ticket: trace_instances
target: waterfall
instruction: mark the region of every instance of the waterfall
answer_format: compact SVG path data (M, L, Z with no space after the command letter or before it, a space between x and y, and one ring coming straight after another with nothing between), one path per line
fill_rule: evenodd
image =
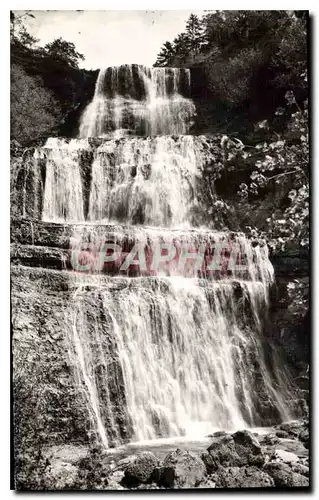
M47 180L45 184L43 219L49 221L81 222L85 219L92 222L110 221L145 224L166 227L178 227L189 222L190 211L197 205L196 192L196 179L200 175L205 155L206 138L183 135L177 137L163 136L142 138L106 139L95 147L91 147L87 139L66 141L58 138L50 138L43 148L36 149L35 170L39 169L36 163L45 160ZM84 216L83 172L86 164L88 155L92 155L93 159L90 169L90 190L88 198L88 214Z
M265 352L263 325L267 312L269 287L273 280L273 270L269 260L266 246L254 246L242 235L193 227L192 213L198 202L197 181L206 162L215 163L205 137L188 135L195 107L189 97L190 75L188 70L164 68L149 69L136 64L100 70L94 96L82 115L79 139L49 139L44 147L36 149L34 156L35 169L43 161L46 166L42 220L67 223L73 232L68 249L93 257L101 254L106 242L122 246L126 259L135 247L147 250L145 269L136 264L134 269L94 266L83 272L76 269L69 273L70 287L75 290L64 319L69 354L73 364L75 383L85 396L90 421L100 442L107 448L128 440L134 441L175 436L203 436L215 428L234 429L262 424L261 397L273 405L280 419L288 419L289 382L274 358L270 364ZM185 242L192 251L210 243L215 258L216 247L224 246L227 256L236 244L247 258L244 269L230 271L224 263L212 273L207 272L207 251L202 257L206 268L196 266L190 273L173 265L152 272L147 257L156 253L158 244L171 245L177 259Z
M49 139L46 144L45 148L46 154L46 179L44 196L43 219L50 221L83 220L84 216L83 211L83 199L82 186L78 158L78 149L74 146L74 142L64 144L59 147L59 140ZM52 147L52 144L58 147Z
M89 137L104 136L112 133L117 137L129 132L138 135L186 134L191 124L191 119L195 112L195 107L191 100L184 97L179 93L183 91L189 94L190 80L190 70L173 68L154 68L150 69L140 65L124 65L119 67L111 67L101 70L99 74L92 103L88 105L82 117L80 128L80 137Z
M191 199L195 204L195 181L201 159L196 153L194 141L191 136L183 136L176 139L164 136L160 136L153 139L127 139L124 143L117 144L113 141L99 147L92 168L92 187L90 199L89 220L94 221L103 219L128 221L132 224L136 221L157 226L177 226L187 221L187 215Z

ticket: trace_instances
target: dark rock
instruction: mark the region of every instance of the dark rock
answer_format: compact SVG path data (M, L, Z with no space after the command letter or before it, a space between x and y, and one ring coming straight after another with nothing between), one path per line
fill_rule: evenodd
M276 487L292 487L309 486L309 480L305 476L293 471L291 467L285 463L275 462L268 462L262 469L269 474L274 480Z
M259 466L263 464L265 460L260 444L257 438L250 432L246 430L242 430L244 431L239 431L232 435L235 443L235 448L237 453L242 459L246 464Z
M264 400L256 401L256 410L259 417L259 424L257 425L264 426L271 426L276 424L280 418L280 413L276 405L271 401Z
M279 437L277 433L275 434L267 434L267 435L263 437L262 441L261 441L263 445L273 446L279 442ZM287 435L288 437L288 434Z
M305 465L298 463L296 464L292 464L291 468L292 470L292 471L305 476L308 477L309 477L309 467Z
M140 483L147 483L151 478L155 470L159 463L159 460L151 452L145 451L140 453L133 462L128 464L126 468L123 480L123 484L130 485L134 485Z
M305 447L308 448L309 448L309 430L307 429L305 429L301 431L298 437L299 437L299 440L303 442Z
M309 404L310 398L310 391L307 389L301 389L300 392L301 399L302 399L308 404Z
M208 474L216 471L219 466L228 467L232 467L248 465L262 465L265 461L262 449L258 440L251 432L245 430L243 431L239 431L230 436L230 435L223 436L221 439L216 439L210 446L207 451L203 453L201 457L206 467Z
M295 437L298 437L300 433L305 427L305 422L301 420L294 420L296 421L285 422L277 426L278 429L284 431L288 433L288 435Z
M211 434L206 437L214 437L214 438L227 436L227 433L224 431L217 431L212 434Z
M207 472L211 473L217 470L217 468L221 465L225 467L230 466L238 466L243 465L241 459L237 453L235 448L235 444L234 439L228 435L213 442L209 447L206 452L201 455L201 457L206 467Z
M283 430L277 430L279 431L275 431L277 432L275 433L278 438L280 438L284 439L289 437L289 436L288 432L287 432Z
M192 488L198 486L204 479L206 472L205 466L202 460L194 454L185 450L176 449L165 457L162 465L159 470L159 484L168 488Z
M239 488L272 487L275 485L274 481L267 472L261 470L255 466L245 466L240 468L238 467L234 467L220 468L217 473L218 477L216 488Z
M294 382L300 389L305 390L309 390L309 377L307 376L301 376L294 379Z

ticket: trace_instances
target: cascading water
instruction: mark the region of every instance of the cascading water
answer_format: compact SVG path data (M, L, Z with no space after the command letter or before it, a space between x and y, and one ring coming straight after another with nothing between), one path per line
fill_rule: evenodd
M80 137L100 137L112 132L117 136L122 135L125 131L140 135L181 134L187 133L191 119L195 112L195 107L191 100L184 97L180 94L181 90L189 94L190 78L190 70L173 68L149 68L139 65L124 65L119 67L110 67L101 71L98 77L93 101L86 109L81 121L80 130Z
M59 139L49 139L45 146L36 152L37 161L46 160L47 180L45 184L43 219L49 221L81 222L85 219L92 222L101 221L120 221L134 224L138 223L166 227L178 227L182 224L188 223L191 209L196 206L196 179L200 174L204 156L205 137L195 137L187 135L178 137L164 136L142 138L112 139L102 142L93 149L87 140L64 142ZM81 174L88 155L93 157L90 175L90 190L88 198L88 214L84 217L83 189L81 181Z
M289 384L274 362L272 367L265 361L262 325L268 302L268 288L274 276L266 248L252 247L242 234L235 239L248 258L248 266L245 272L219 273L212 278L200 273L187 277L183 273L157 272L151 276L140 272L132 278L127 272L109 277L94 273L70 272L70 283L76 290L64 321L77 383L84 391L92 424L103 446L115 445L124 440L141 440L184 435L201 436L215 428L233 429L261 424L260 399L262 394L273 404L280 418L289 418L285 402ZM193 245L211 238L216 242L233 238L227 234L191 228L191 214L197 198L196 180L208 153L205 137L186 136L194 110L193 102L182 95L189 91L189 71L126 65L100 71L93 100L82 116L79 140L52 139L35 153L35 162L46 162L43 220L73 222L74 231L71 248L80 249L90 244L97 252L110 236L110 228L113 224L112 241L128 245L128 253L134 243L153 249L158 241L168 242L186 240ZM123 137L123 129L142 137Z
M151 139L129 139L119 144L112 142L100 146L92 166L92 187L90 199L89 220L93 221L104 219L108 220L113 219L133 223L138 221L148 224L159 226L177 226L186 221L191 202L195 203L195 181L200 161L200 155L191 136L183 136L177 139L162 136Z
M49 146L55 143L54 139L49 139L46 145L46 178L44 198L43 215L44 220L60 221L67 220L84 220L83 207L83 199L82 186L78 159L77 148L74 148L72 142L66 145L62 148Z

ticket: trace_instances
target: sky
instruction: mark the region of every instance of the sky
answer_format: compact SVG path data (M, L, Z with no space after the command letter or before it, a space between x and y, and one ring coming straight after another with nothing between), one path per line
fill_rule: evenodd
M126 10L82 11L43 11L31 11L35 18L26 19L25 24L31 34L40 39L39 44L44 45L59 37L74 43L78 52L84 54L85 60L79 66L88 69L97 69L103 67L131 63L143 64L147 66L153 65L164 41L171 41L184 30L187 19L192 12L200 16L205 12L201 11L172 10L168 11L152 10L147 11L139 10L130 11ZM21 10L15 12L21 15Z

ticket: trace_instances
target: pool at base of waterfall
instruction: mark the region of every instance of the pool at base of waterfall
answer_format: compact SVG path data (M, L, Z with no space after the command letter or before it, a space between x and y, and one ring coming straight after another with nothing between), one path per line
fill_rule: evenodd
M163 459L167 453L177 448L188 450L195 453L201 453L206 450L211 443L213 438L226 434L230 435L238 430L226 431L218 428L212 430L210 434L199 436L195 438L191 436L162 438L132 442L107 449L102 452L104 457L109 457L110 461L115 459L120 460L133 454L139 453L143 451L149 451L155 454L159 459ZM85 457L89 451L89 447L85 445L66 444L64 445L55 445L47 447L45 453L46 457L53 456L59 459L72 462L73 461ZM276 431L276 427L255 427L248 430L253 434L261 438Z

